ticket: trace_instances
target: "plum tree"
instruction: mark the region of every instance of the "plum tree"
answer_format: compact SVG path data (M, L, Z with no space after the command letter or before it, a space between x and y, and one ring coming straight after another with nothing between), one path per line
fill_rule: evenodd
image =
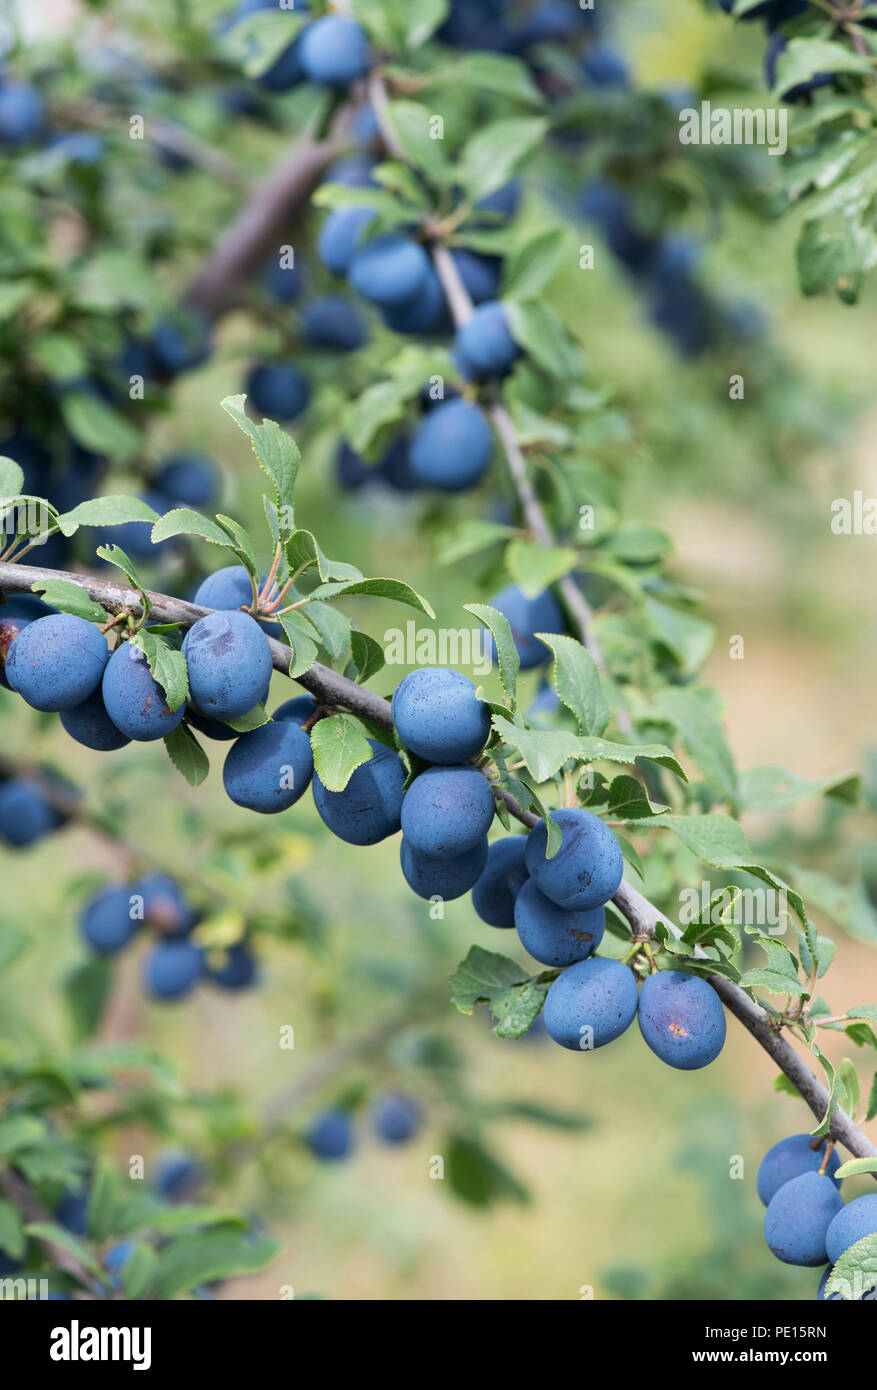
M24 627L12 643L6 656L5 675L9 686L34 708L46 712L57 712L78 705L96 690L103 677L109 654L106 638L94 624L68 614L60 613L42 617Z
M261 415L282 421L292 421L306 409L310 398L310 389L307 379L299 369L291 365L277 362L256 364L250 371L247 382L247 393L254 407Z
M243 715L267 698L273 666L268 640L260 626L248 613L223 611L210 614L198 620L187 632L182 647L188 666L190 695L197 709L208 716L228 720Z
M189 993L201 977L204 969L204 954L201 948L186 940L173 940L159 943L152 948L144 962L143 980L146 991L154 1000L167 1001L178 999Z
M826 1236L833 1219L843 1208L843 1199L832 1180L809 1170L781 1186L768 1204L764 1221L765 1239L773 1254L784 1263L813 1267L826 1263Z
M322 1160L337 1161L349 1156L354 1146L353 1129L349 1112L345 1110L333 1109L324 1112L316 1117L307 1132L306 1143L315 1157Z
M489 783L473 766L432 766L418 776L406 793L402 803L401 824L405 839L413 850L427 857L439 859L453 859L472 850L486 837L494 816L494 802Z
M526 670L535 668L548 660L551 654L546 645L534 636L536 632L563 634L567 628L562 611L551 590L546 590L532 598L525 595L517 585L512 584L495 594L489 601L509 622L522 669Z
M526 862L529 873L542 892L559 906L568 910L597 908L604 905L617 891L623 875L623 859L617 840L609 827L593 813L579 808L561 808L550 815L562 832L561 846L551 859L547 858L547 829L543 820L530 831L526 851Z
M371 739L372 757L354 770L343 791L329 791L317 775L313 780L313 797L319 815L330 831L341 840L354 845L373 845L393 835L400 829L404 787L407 771L400 758L383 744Z
M716 993L705 980L683 971L667 970L648 975L642 986L638 1016L640 1031L649 1048L663 1061L676 1068L687 1070L699 1069L716 1059L724 1045L726 1034L724 1010Z
M463 896L473 888L483 872L488 860L488 844L486 836L471 849L455 857L438 859L420 853L403 837L400 847L400 862L403 875L410 888L419 896L428 900L436 898L446 901L452 901Z
M173 711L168 704L165 692L152 675L143 651L130 642L123 642L113 653L106 665L101 688L102 696L107 713L115 726L129 739L140 742L149 742L164 738L181 723L184 713L184 705Z
M60 712L60 722L69 736L79 743L95 751L115 751L127 745L130 741L129 737L116 726L107 712L103 697L102 690L98 688L80 704Z
M475 309L470 319L458 329L455 342L456 359L467 377L487 380L503 376L509 371L519 351L511 333L507 312L504 305L497 301L488 301Z
M489 464L493 450L493 440L489 426L480 408L473 402L461 400L448 400L437 405L424 419L414 434L410 455L411 470L420 485L448 492L463 491L476 485L482 478Z
M478 698L475 687L469 679L455 670L439 667L424 667L411 672L397 686L392 699L393 718L402 743L426 762L449 765L462 763L477 755L483 748L491 732L490 707Z
M543 964L554 967L567 967L594 954L602 939L605 928L605 911L603 907L586 910L566 910L559 907L543 894L533 880L528 878L517 897L514 909L514 923L522 943L531 956Z
M395 235L381 235L373 238L354 250L348 269L350 284L366 299L383 308L389 308L412 301L421 293L430 274L430 261L424 248L411 238Z
M515 925L515 903L528 878L525 862L526 837L519 835L512 835L492 842L489 847L486 867L472 890L472 905L480 917L488 924L501 929L512 929Z
M86 904L80 916L79 927L82 938L90 948L101 954L113 954L125 948L133 939L141 925L139 918L132 916L131 889L125 885L114 885L102 890Z
M825 1141L815 1141L810 1134L802 1133L787 1137L774 1145L768 1150L759 1166L757 1177L757 1189L759 1197L766 1207L772 1198L783 1184L807 1171L819 1171L824 1158ZM834 1174L840 1165L839 1155L833 1150L829 1157L825 1174L836 1181L836 1186L840 1187L840 1183L834 1179Z
M421 1127L423 1120L421 1108L413 1098L402 1093L392 1093L377 1098L372 1109L372 1121L376 1135L383 1142L391 1146L404 1145L414 1137Z
M848 1248L866 1236L877 1233L877 1194L870 1193L853 1200L844 1206L842 1202L833 1215L826 1234L826 1250L828 1259L833 1265Z
M305 73L315 82L334 87L344 87L366 73L370 60L368 40L361 26L354 20L342 15L327 15L312 22L303 31L300 41L300 60Z
M615 1040L630 1026L637 1011L638 993L635 976L627 965L611 958L591 957L571 965L561 973L549 988L544 1005L545 1026L555 1042L571 1050L588 1050L601 1047Z
M244 808L266 814L275 814L287 809L297 802L310 785L314 769L313 757L309 738L295 720L285 719L277 722L272 721L241 735L228 751L223 770L223 784L230 799Z

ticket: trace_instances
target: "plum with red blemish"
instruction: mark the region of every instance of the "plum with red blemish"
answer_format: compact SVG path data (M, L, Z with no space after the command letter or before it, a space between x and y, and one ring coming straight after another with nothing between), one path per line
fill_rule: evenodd
M681 971L662 971L651 975L644 981L641 992L638 1016L641 1033L648 1046L661 1060L677 1069L692 1070L706 1066L718 1056L724 1044L726 1033L724 1011L718 996L708 983L701 978Z

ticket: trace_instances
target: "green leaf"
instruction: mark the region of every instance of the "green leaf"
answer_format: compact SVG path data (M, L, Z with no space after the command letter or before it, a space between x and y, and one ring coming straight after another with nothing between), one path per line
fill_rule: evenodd
M661 744L623 744L593 737L584 737L579 740L579 757L585 761L607 760L613 762L632 764L638 759L654 762L670 770L683 781L687 780L684 771L670 749Z
M241 716L220 721L226 724L237 733L246 733L263 726L272 720L264 705L260 703Z
M513 117L493 121L482 127L466 142L458 158L455 174L457 180L472 199L482 199L506 184L523 161L543 143L549 125L543 118Z
M70 511L58 516L58 525L63 535L70 537L82 526L112 526L135 522L156 522L159 516L148 503L138 497L116 496L107 496L86 500Z
M670 720L676 727L685 748L705 778L709 786L723 799L736 806L739 796L736 768L720 724L713 711L711 700L707 692L677 688L667 688L661 692L655 706L661 716Z
M542 783L553 777L566 762L577 755L579 744L579 738L569 730L529 730L516 725L495 713L492 722L502 741L514 749L524 760L527 768L537 783Z
M62 395L61 410L66 427L77 442L95 453L107 455L119 463L128 463L141 449L141 434L122 414L98 396L74 391ZM148 519L153 519L154 513Z
M236 551L237 547L223 528L212 520L189 508L173 508L158 519L152 529L151 538L154 544L179 535L191 536Z
M149 1245L141 1244L136 1246L121 1272L125 1296L127 1300L141 1300L151 1286L158 1267L158 1257L156 1251Z
M790 872L800 890L808 901L855 937L872 945L877 942L877 914L869 900L865 886L860 878L849 882L839 883L829 875L817 870L807 869L796 866Z
M105 1276L86 1245L63 1227L52 1222L31 1222L24 1228L27 1234L36 1239L49 1242L70 1254L95 1278L103 1280Z
M226 397L221 403L222 407L249 438L260 465L274 485L276 506L282 511L291 511L294 501L294 490L300 462L300 452L295 442L273 420L264 420L262 424L256 426L247 416L244 408L246 397L242 394ZM289 531L293 527L290 520Z
M199 786L206 778L209 771L209 759L191 728L186 723L181 723L162 741L173 764L191 786Z
M369 579L359 579L352 582L325 583L309 595L310 601L344 596L365 595L384 598L410 606L427 615L430 619L435 620L436 615L430 604L408 584L402 581L390 578L373 578Z
M239 63L247 77L258 78L271 68L280 56L287 50L301 28L307 22L308 16L301 8L297 12L290 6L279 7L270 6L266 9L244 15L222 35L222 44L227 53Z
M273 1258L280 1248L277 1242L250 1232L223 1229L195 1235L187 1235L170 1242L159 1254L151 1285L155 1300L169 1300L182 1291L262 1268Z
M709 653L715 634L714 627L700 617L669 606L653 598L647 596L644 601L644 612L657 637L669 649L685 672L691 674L698 670Z
M540 640L554 653L552 678L560 700L574 715L582 732L587 735L601 735L609 722L610 714L599 671L593 658L581 643L567 636L539 633Z
M406 0L403 11L406 29L405 36L406 47L410 50L416 49L432 36L448 16L449 10L449 0Z
M514 535L514 531L511 527L498 523L471 518L462 522L440 539L437 549L437 559L440 566L456 564L459 560L480 552Z
M182 651L173 647L160 635L141 628L131 640L131 645L142 651L154 678L164 691L169 709L173 712L186 702L189 694L187 662Z
M357 726L345 716L335 715L318 721L311 732L311 744L313 752L315 772L328 791L343 792L356 768L369 761L374 753L368 741Z
M399 145L409 163L435 183L442 184L449 180L449 165L443 138L433 137L430 132L435 120L434 114L425 107L416 102L405 100L395 100L388 104L387 118Z
M536 598L551 584L574 569L579 559L578 553L570 547L548 547L537 542L521 539L513 539L506 549L505 562L510 576L529 598Z
M569 235L565 227L550 225L530 233L522 243L517 244L505 263L503 282L503 294L523 301L540 293L556 274L569 251Z
M317 659L317 643L315 639L318 635L309 620L300 611L281 615L278 619L290 644L293 653L289 672L290 677L294 679L308 671Z
M32 586L34 592L38 593L43 597L45 602L67 613L98 624L106 623L109 619L109 615L103 607L89 597L83 585L71 580L60 579L38 580Z
M6 456L0 455L0 499L11 499L20 495L24 485L24 474L20 465L14 460Z
M875 1072L870 1091L868 1101L865 1117L865 1122L868 1123L874 1119L877 1114L877 1072Z
M534 363L560 382L580 381L584 368L581 350L572 340L558 315L544 300L533 298L522 300L508 298L505 303L512 335L515 341L532 359Z
M509 1199L525 1205L530 1199L527 1190L512 1173L484 1148L480 1140L470 1135L452 1135L445 1145L445 1171L451 1190L457 1197L476 1208L487 1208L497 1201Z
M103 1017L112 981L112 974L107 957L92 954L85 962L75 967L65 975L62 984L63 994L71 1016L74 1042L78 1043L94 1035Z
M643 819L661 814L668 809L665 805L652 802L644 785L636 778L624 775L613 779L609 791L609 798L607 813L612 820Z
M877 1287L877 1234L869 1234L845 1250L834 1265L824 1292L825 1299L830 1299L832 1294L840 1294L843 1301L860 1301L864 1294Z
M290 536L285 547L286 557L290 573L290 578L294 581L315 564L322 582L341 581L345 583L363 579L362 573L355 567L346 563L329 560L323 553L314 535L309 531L298 529Z
M517 59L484 51L455 53L453 62L444 67L438 63L419 75L431 85L464 86L479 94L491 92L531 106L544 106L544 98L532 79L525 65Z
M13 1203L6 1199L0 1199L0 1250L13 1260L19 1260L24 1253L26 1246L26 1242L20 1213Z
M87 1228L89 1236L99 1242L107 1240L117 1229L117 1212L119 1192L119 1180L117 1171L110 1162L104 1159L98 1159L90 1190L87 1212Z
M464 609L471 613L483 623L493 635L498 658L500 679L507 696L514 706L516 696L516 685L520 664L510 625L504 615L489 605L477 604L465 604Z
M129 583L139 593L144 617L148 617L151 610L151 601L133 562L123 549L116 545L112 544L98 547L97 552L98 557L104 559L122 571Z
M551 972L532 978L526 970L504 955L473 946L465 959L450 978L453 1003L460 1012L471 1014L475 1004L486 1003L497 1022L494 1032L502 1037L519 1037L529 1028L541 1010L546 994L555 975Z
M320 641L326 652L332 665L341 671L349 658L352 628L349 619L342 613L328 604L319 602L311 602L308 606L308 614L319 634Z
M45 373L55 382L68 383L86 375L88 371L88 358L82 347L74 337L65 333L51 332L39 335L33 343L32 351L33 357Z
M859 773L816 779L804 778L778 765L763 765L740 774L739 791L742 806L747 810L774 811L786 809L804 800L823 795L854 804L860 799L862 781Z
M871 72L871 65L867 55L855 53L848 45L819 38L791 38L778 59L774 92L778 98L794 87L821 73L847 73L867 75Z
M351 630L351 657L356 668L357 682L365 682L385 665L384 653L379 643L367 634L356 630Z

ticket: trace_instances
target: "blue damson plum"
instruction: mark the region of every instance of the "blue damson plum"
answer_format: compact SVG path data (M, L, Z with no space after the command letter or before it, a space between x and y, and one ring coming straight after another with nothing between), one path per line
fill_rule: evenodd
M374 219L375 214L373 209L361 206L354 206L349 208L337 209L330 213L323 223L318 236L317 247L320 258L327 269L337 276L346 276L355 253L361 244L366 229Z
M45 106L43 98L37 88L25 82L7 81L0 83L0 145L15 147L29 143L37 139L43 127L45 116Z
M832 1180L815 1172L806 1172L781 1186L768 1205L764 1222L765 1239L773 1254L784 1263L812 1267L823 1265L827 1262L826 1237L833 1220L843 1208L843 1199Z
M726 1037L726 1025L723 1007L719 997L706 980L682 971L661 971L648 976L642 987L638 1017L641 1033L649 1048L663 1061L675 1068L687 1070L698 1069L711 1063L721 1052Z
M307 1133L306 1142L314 1156L322 1160L340 1160L346 1158L352 1151L354 1144L353 1128L350 1113L345 1110L332 1109L325 1112L315 1118Z
M490 785L481 772L469 765L432 767L420 774L407 791L403 800L401 822L403 833L411 848L428 857L443 859L453 859L474 849L487 834L494 816L494 800Z
M69 736L82 745L96 751L115 751L127 745L131 740L113 722L106 710L102 691L99 687L83 702L60 713L60 722Z
M568 967L552 984L547 994L543 1011L546 1028L555 1042L571 1050L589 1051L604 1046L617 1038L630 1026L637 1011L638 995L636 980L628 965L614 959L591 957Z
M369 739L373 757L355 769L346 787L338 792L329 791L317 775L313 781L314 802L321 819L332 833L347 843L357 845L374 845L400 830L404 783L407 775L405 766L395 752L375 740Z
M0 606L0 686L10 689L5 674L5 664L9 649L16 638L24 628L39 618L57 612L33 595L16 595L8 597ZM4 452L0 445L0 455Z
M114 885L103 890L87 903L79 917L79 928L82 938L89 947L101 954L113 954L125 948L135 936L141 924L139 916L132 910L132 892L129 886Z
M526 836L512 835L495 841L489 847L486 867L472 890L472 904L479 917L491 926L502 929L512 929L515 924L515 903L528 878L525 862Z
M200 455L177 454L165 459L154 481L155 490L176 505L194 508L204 507L214 500L217 489L217 480L214 466L208 458Z
M413 1098L401 1093L394 1093L378 1098L375 1102L372 1111L372 1121L376 1135L383 1142L389 1145L403 1145L409 1142L421 1128L423 1118L421 1108Z
M130 642L124 642L115 651L106 665L101 690L106 711L117 728L131 740L147 742L164 738L181 723L185 710L185 704L173 711L169 707L164 690L154 678L148 666L144 653Z
M367 72L370 60L370 50L365 32L354 19L341 15L326 15L311 22L301 34L299 56L304 71L311 80L331 87L344 87Z
M248 572L243 565L225 567L205 578L195 592L193 602L201 606L225 611L239 609L253 602L252 586Z
M440 667L424 667L411 672L397 686L392 699L393 720L402 743L427 763L452 765L467 761L482 750L491 732L490 707L478 698L474 684L458 671Z
M266 699L273 667L270 647L263 629L249 614L237 611L218 611L199 619L187 632L182 647L188 666L190 695L193 703L202 714L222 720L239 717Z
M62 825L62 816L47 798L45 792L37 781L28 777L14 777L0 784L0 837L15 848L27 848Z
M504 305L497 301L490 301L475 309L469 320L458 329L455 343L457 360L465 376L477 379L489 379L501 377L508 371L520 352L512 336L507 312Z
M510 625L522 670L532 669L547 661L552 656L547 646L535 636L536 632L563 634L566 628L566 623L561 609L552 592L548 589L533 598L527 597L517 585L509 585L491 598L488 603L505 616Z
M615 48L605 43L598 43L589 48L582 59L582 71L587 80L597 86L626 86L631 77L625 60Z
M318 701L311 695L302 695L290 699L282 703L273 713L272 718L276 721L291 720L301 726L305 724L315 713L318 707Z
M476 305L495 299L499 291L501 263L500 258L478 254L462 248L451 251L451 256L468 294Z
M255 983L257 976L257 967L255 958L247 942L238 942L221 951L208 953L205 977L224 990L235 991L248 988Z
M142 901L143 921L148 927L164 937L177 937L187 935L197 923L198 915L188 902L181 886L175 879L164 873L155 872L145 876L133 886Z
M824 1160L825 1140L814 1141L810 1134L802 1133L790 1136L773 1145L766 1153L759 1166L757 1176L757 1189L760 1200L766 1206L783 1184L808 1171L818 1171ZM827 1165L827 1175L834 1180L834 1174L840 1165L840 1158L837 1151L833 1149Z
M94 624L68 614L50 614L25 626L12 643L6 656L5 673L9 687L18 693L32 707L43 712L56 712L79 705L99 687L106 668L109 654L106 637Z
M204 967L204 954L201 948L186 940L177 940L159 942L145 958L143 978L147 993L156 1000L164 1001L178 999L189 993L202 976Z
M617 891L623 875L623 860L618 842L611 829L593 813L577 808L562 808L551 813L551 818L560 828L562 837L560 848L552 858L546 858L547 830L544 820L532 829L528 838L526 862L529 873L543 893L559 906L569 910L587 910L603 906Z
M427 900L437 898L448 902L463 896L474 887L484 870L488 857L488 842L486 836L473 849L453 858L438 859L426 856L417 851L403 837L400 848L400 861L403 875L409 887L419 896Z
M165 1200L172 1203L192 1201L197 1195L205 1180L205 1172L201 1163L195 1158L184 1152L169 1152L161 1155L158 1160L155 1174L153 1178L153 1185L158 1194Z
M527 880L517 898L514 911L514 922L521 942L532 957L543 964L554 967L565 967L592 956L602 940L605 928L605 911L603 907L586 910L566 910L559 907L543 894L532 879Z
M850 1202L835 1214L828 1229L826 1241L826 1250L829 1261L834 1264L846 1250L866 1236L877 1233L877 1194L869 1193Z
M442 402L429 412L414 434L410 452L411 471L421 485L449 492L463 491L476 485L485 474L493 452L493 438L485 415L475 403L459 399Z
M398 304L385 307L382 312L385 325L395 332L408 335L446 334L452 330L452 320L442 285L436 271L430 265L423 285L415 296Z
M261 415L283 422L292 420L302 413L309 403L310 391L307 379L302 372L293 366L280 363L262 363L253 367L248 378L246 392L251 402Z
M307 307L304 314L304 332L310 344L323 349L345 352L356 351L364 345L368 338L367 325L355 306L347 299L338 295L325 295L313 301Z
M350 261L348 274L350 283L363 297L383 308L389 308L410 302L421 293L430 275L431 263L425 248L409 237L389 234L376 236L355 251Z
M295 720L285 719L278 722L271 721L240 736L229 751L223 768L223 784L230 799L244 808L264 814L275 814L287 809L297 802L310 785L315 770L309 737Z
M151 342L152 357L159 374L169 378L203 364L209 357L211 348L210 333L207 321L199 315L192 314L184 318L162 320L155 329Z
M212 740L222 742L230 742L240 737L239 732L230 725L221 721L208 718L190 706L186 710L185 718L187 723L204 736Z
M300 295L303 287L303 278L301 266L295 263L288 265L281 261L273 261L263 273L263 282L269 294L280 303L289 304L296 302Z

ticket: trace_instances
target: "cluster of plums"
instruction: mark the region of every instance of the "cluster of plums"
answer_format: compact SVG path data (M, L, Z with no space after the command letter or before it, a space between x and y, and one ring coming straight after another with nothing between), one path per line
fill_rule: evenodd
M411 1141L419 1131L423 1122L423 1113L417 1101L402 1092L391 1092L375 1098L370 1111L371 1129L379 1141L390 1147L402 1146ZM356 1133L353 1115L349 1109L333 1108L322 1112L315 1117L308 1129L305 1138L308 1147L316 1158L326 1161L342 1160L352 1155L356 1142Z
M227 947L206 950L191 938L200 916L187 899L180 885L167 874L153 873L127 883L110 885L93 896L85 905L79 917L79 931L86 946L103 956L114 955L132 943L142 929L150 931L155 939L143 962L143 985L149 996L157 1000L176 1000L188 994L201 979L228 990L242 990L254 984L258 969L248 941L241 941Z
M781 1140L769 1150L760 1164L757 1177L758 1196L767 1208L764 1225L765 1239L773 1254L784 1263L815 1268L829 1263L819 1282L817 1298L822 1300L835 1263L848 1249L866 1236L877 1235L877 1194L868 1194L845 1204L840 1192L841 1182L834 1176L841 1163L834 1148L827 1152L827 1142L802 1133ZM877 1296L876 1286L860 1291L853 1291L853 1300L874 1300ZM829 1298L843 1301L844 1294L834 1293Z

